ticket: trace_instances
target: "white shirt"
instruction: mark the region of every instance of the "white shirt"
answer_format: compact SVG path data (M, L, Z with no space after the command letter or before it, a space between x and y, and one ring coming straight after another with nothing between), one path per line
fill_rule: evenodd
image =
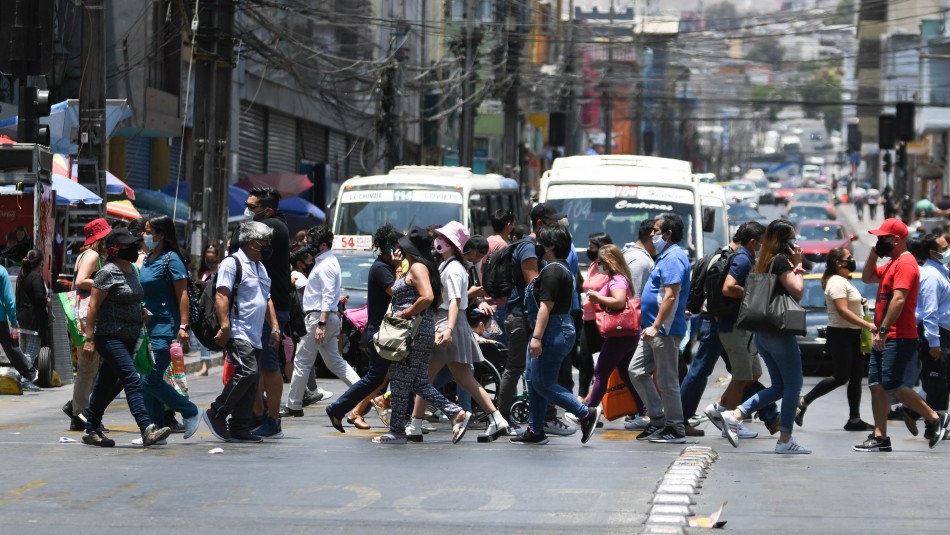
M442 301L439 308L448 311L451 300L456 299L460 299L459 307L460 313L467 309L469 302L467 293L468 289L469 278L467 270L463 262L456 260L450 259L442 262L440 266L440 277L442 285Z
M235 254L222 260L219 266L216 287L232 289L236 271L235 261L240 261L242 269L241 279L236 290L237 295L235 303L230 309L231 334L233 339L241 339L257 349L261 349L262 328L266 317L267 306L271 285L271 281L263 264L258 261L251 262L243 250L238 250Z
M297 270L291 270L291 278L293 279L296 289L302 294L307 284L308 280L308 276Z
M316 311L336 312L340 298L342 284L341 269L338 261L333 253L328 250L315 258L315 263L309 275L303 297L302 304L305 313Z

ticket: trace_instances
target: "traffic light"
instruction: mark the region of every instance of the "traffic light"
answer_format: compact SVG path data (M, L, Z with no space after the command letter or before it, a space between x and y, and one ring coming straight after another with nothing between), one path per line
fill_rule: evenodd
M896 160L895 164L898 169L903 171L906 170L906 157L907 151L906 144L901 144L898 148L896 152Z
M39 124L39 118L50 115L51 105L48 90L42 90L32 86L21 86L19 112L18 141L24 143L37 143L48 147L50 143L50 135L49 126Z
M883 156L883 164L882 169L885 174L890 174L892 170L892 160L891 155L889 151L886 151Z

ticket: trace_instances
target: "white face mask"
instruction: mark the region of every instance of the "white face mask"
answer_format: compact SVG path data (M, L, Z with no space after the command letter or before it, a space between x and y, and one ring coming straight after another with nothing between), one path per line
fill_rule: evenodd
M255 215L253 211L246 207L244 211L244 213L245 217L253 219Z
M666 241L662 237L662 235L655 235L652 237L652 241L657 254L661 252L666 245Z
M950 248L949 248L942 253L940 253L939 252L940 256L939 262L944 265L947 265L950 261Z

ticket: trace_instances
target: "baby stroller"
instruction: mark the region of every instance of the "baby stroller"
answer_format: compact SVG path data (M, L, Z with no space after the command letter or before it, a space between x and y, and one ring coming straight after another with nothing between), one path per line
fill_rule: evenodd
M475 378L486 390L491 397L493 403L497 404L501 378L501 373L504 369L508 356L508 347L493 339L501 330L492 317L477 309L471 309L467 314L471 326L476 335L477 342L484 358L482 362L475 364ZM514 397L510 411L511 420L519 424L526 424L528 420L527 388L524 375L522 373L522 392ZM474 404L472 408L473 416L476 422L487 421L487 416L481 408Z

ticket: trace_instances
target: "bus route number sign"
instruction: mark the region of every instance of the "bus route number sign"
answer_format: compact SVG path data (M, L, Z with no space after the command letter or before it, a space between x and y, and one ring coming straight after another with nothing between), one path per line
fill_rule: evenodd
M371 248L372 244L372 237L367 235L351 235L347 236L336 236L334 240L334 248L340 250L367 250Z

